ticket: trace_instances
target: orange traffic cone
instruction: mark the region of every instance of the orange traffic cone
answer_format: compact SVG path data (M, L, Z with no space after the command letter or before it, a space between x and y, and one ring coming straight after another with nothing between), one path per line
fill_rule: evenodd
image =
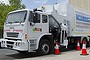
M76 50L80 50L80 41L78 39Z
M80 55L90 55L88 54L87 53L86 46L86 42L84 41L83 40L82 52Z
M54 54L58 55L59 53L60 55L59 45L58 47L58 42L56 42L55 51L54 49Z

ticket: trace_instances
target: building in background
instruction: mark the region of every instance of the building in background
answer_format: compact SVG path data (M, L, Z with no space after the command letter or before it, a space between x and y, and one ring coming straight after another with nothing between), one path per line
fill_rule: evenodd
M90 0L69 0L69 3L73 5L77 8L83 9L84 10L88 12L90 12Z

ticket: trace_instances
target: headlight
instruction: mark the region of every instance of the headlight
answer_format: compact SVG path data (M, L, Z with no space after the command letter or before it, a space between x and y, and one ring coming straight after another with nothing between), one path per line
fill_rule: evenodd
M20 46L20 42L16 42L16 46Z
M16 45L17 47L17 43L16 41Z
M20 46L20 42L18 42L18 46Z

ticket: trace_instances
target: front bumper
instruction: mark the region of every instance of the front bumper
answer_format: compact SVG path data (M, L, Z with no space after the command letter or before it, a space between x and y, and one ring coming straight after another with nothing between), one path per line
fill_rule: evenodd
M1 47L12 49L19 51L28 51L28 42L21 41L17 41L5 39L2 39L1 43Z

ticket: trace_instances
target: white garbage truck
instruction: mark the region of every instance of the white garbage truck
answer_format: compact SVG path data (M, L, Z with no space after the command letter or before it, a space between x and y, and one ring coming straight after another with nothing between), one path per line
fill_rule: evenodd
M78 40L79 40L81 44L83 40L86 41L87 46L90 45L89 43L90 41L90 14L88 12L82 11L84 10L74 8L72 5L68 4L55 4L53 5L47 5L39 7L40 8L29 10L31 9L26 9L13 11L9 13L8 14L6 20L4 24L4 30L3 39L0 39L1 43L1 47L6 48L12 49L17 51L21 53L26 52L30 52L35 51L41 54L47 54L52 53L54 49L54 45L56 41L58 42L60 47L62 46L66 46L67 50L69 46L73 46L75 48L76 45Z

